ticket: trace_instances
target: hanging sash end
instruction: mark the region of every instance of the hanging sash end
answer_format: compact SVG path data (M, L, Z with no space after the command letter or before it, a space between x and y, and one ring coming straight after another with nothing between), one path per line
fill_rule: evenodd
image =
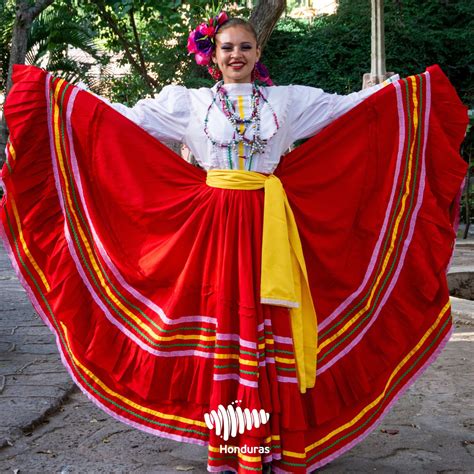
M292 301L280 299L268 298L261 298L260 301L262 304L266 304L271 305L280 306L288 308L299 308L300 304L296 301Z

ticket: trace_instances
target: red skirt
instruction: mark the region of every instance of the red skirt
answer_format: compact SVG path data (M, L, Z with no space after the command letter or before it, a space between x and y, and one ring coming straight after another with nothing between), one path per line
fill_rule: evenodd
M304 394L299 394L289 312L284 308L261 304L259 293L264 191L225 190L207 187L205 172L187 163L133 123L90 94L33 67L17 66L5 113L11 134L2 175L5 192L0 210L4 241L20 278L39 314L54 333L65 365L81 390L104 410L121 421L155 435L209 446L208 470L254 472L270 460L276 472L304 473L323 465L365 438L394 402L432 360L448 340L452 325L445 273L452 254L460 189L467 167L458 154L468 117L452 86L438 67L385 87L284 158L275 173L282 182L297 221L319 326L316 385ZM249 425L235 425L229 406L264 411L270 416L265 424L249 416ZM221 405L222 421L237 429L237 436L219 435L204 419Z

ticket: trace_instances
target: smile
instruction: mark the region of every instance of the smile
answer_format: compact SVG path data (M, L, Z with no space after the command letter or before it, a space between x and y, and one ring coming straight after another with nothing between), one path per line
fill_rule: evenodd
M245 65L245 64L240 62L236 62L234 63L230 63L229 66L230 67L233 69L238 70L244 67Z

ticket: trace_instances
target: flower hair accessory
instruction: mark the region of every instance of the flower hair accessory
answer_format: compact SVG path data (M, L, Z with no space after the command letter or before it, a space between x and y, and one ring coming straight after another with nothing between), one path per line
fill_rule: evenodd
M198 65L206 66L210 75L217 81L222 79L222 74L218 67L212 65L212 55L216 47L216 43L215 38L221 26L225 24L229 19L228 14L221 10L217 15L211 16L207 22L203 22L190 32L187 44L188 54L195 54L195 60ZM252 80L255 81L257 80L269 86L273 85L267 68L258 60L252 73Z
M274 85L272 80L271 80L269 72L267 68L264 64L259 61L257 61L254 68L252 76L253 81L258 80L260 81L268 86L272 86Z
M189 34L187 46L188 52L191 54L195 54L195 60L198 65L206 66L210 65L212 54L215 48L215 37L220 27L229 19L227 13L222 11L217 15L210 18L208 22L204 22L200 24Z

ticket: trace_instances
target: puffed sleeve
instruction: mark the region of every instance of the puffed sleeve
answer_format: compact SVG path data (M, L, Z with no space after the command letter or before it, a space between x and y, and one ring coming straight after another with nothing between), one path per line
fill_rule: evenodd
M346 95L342 95L326 93L322 89L305 86L300 86L296 85L290 86L290 92L291 108L290 117L293 141L312 136L337 118L354 107L388 83L398 79L398 75L390 77L390 81L367 88L363 90Z
M105 100L113 108L137 124L153 136L161 141L175 141L182 142L189 122L190 114L188 95L188 91L185 87L176 85L168 85L163 88L160 93L153 98L140 99L132 108L118 103L111 103Z

